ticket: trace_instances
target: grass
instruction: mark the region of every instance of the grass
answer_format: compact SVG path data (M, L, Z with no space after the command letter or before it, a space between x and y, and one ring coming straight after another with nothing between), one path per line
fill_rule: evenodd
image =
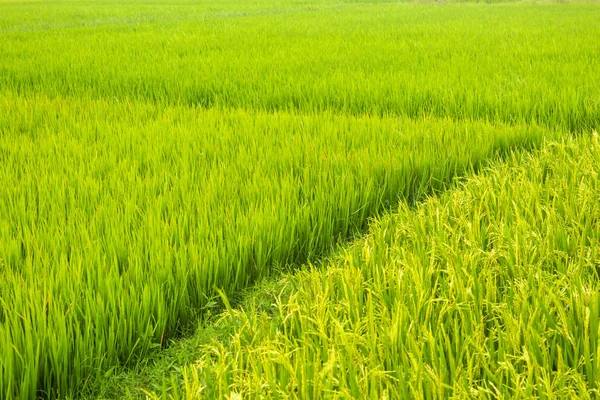
M193 3L186 0L177 3L57 1L0 2L0 398L65 397L89 393L114 372L145 363L148 357L226 306L223 299L236 297L255 282L332 254L340 243L359 237L371 219L399 203L407 207L447 189L457 176L479 172L489 158L504 157L516 149L535 150L544 141L600 128L599 45L597 23L600 11L596 4L419 4L306 1L247 3L237 1ZM315 387L297 387L297 396L310 396L325 388L348 394L377 394L400 378L385 373L372 381L336 383L345 372L347 380L369 371L342 370L331 361L331 387L318 386L319 359L303 365L303 379ZM245 369L219 369L213 365L191 382L212 396L224 396ZM283 390L301 379L284 373L274 369L248 372L250 378L265 374L269 390ZM240 392L257 394L258 381L250 381ZM448 394L423 384L423 396ZM231 349L219 348L224 363ZM407 362L395 353L389 363ZM448 377L444 375L437 382L445 389ZM264 330L266 343L274 337ZM379 334L373 324L370 338Z
M214 324L198 332L194 352L197 360L161 379L151 375L150 398L270 398L597 398L600 379L599 355L600 275L600 142L597 135L548 143L539 153L514 152L507 161L486 167L482 176L472 177L449 192L430 198L413 208L401 202L397 211L375 221L367 235L327 262L268 282L251 291L240 307L227 309ZM203 333L214 337L202 340Z

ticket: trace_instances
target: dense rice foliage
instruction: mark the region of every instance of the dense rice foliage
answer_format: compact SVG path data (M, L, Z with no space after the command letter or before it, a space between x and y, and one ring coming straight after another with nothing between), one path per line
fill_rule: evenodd
M0 86L23 95L39 92L80 97L125 98L208 106L216 105L257 110L297 110L308 112L331 110L354 114L372 113L417 116L429 114L457 119L478 118L504 122L533 121L553 127L562 126L571 129L600 128L600 72L599 7L595 5L559 5L433 6L320 1L257 5L239 1L198 5L188 0L159 4L131 3L124 7L104 1L100 5L68 2L60 6L4 6L0 17L3 39L0 43Z
M3 392L31 396L39 388L52 388L62 393L113 365L145 352L195 317L198 309L209 303L215 285L230 293L269 273L271 266L302 262L332 247L338 240L360 230L368 217L400 198L411 200L435 189L496 152L503 152L514 146L532 146L541 139L543 130L524 127L498 129L482 123L455 124L447 121L384 119L374 117L304 116L158 107L149 105L65 100L10 96L0 102L2 165L0 172L2 281L0 380Z
M281 268L317 259L365 228L367 220L400 201L407 205L446 188L454 177L477 170L484 160L518 148L534 149L547 137L600 128L599 9L596 5L495 5L491 6L302 1L251 3L237 1L195 3L190 1L156 3L100 1L16 2L0 0L0 398L56 397L77 392L119 365L129 365L178 334L213 305L219 289L229 296Z
M513 154L508 163L486 170L484 176L471 179L457 189L429 199L414 209L401 202L397 213L384 217L371 227L370 233L323 267L302 271L256 290L244 303L244 307L227 311L217 325L228 332L221 341L200 347L197 363L184 371L185 383L164 383L164 398L449 398L597 398L600 373L600 142L597 137L550 144L539 155Z

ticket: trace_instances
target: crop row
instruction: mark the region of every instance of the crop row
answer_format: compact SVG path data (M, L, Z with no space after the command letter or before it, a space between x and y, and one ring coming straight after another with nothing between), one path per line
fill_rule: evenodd
M152 104L54 99L5 95L0 100L0 275L0 393L30 397L40 390L55 390L62 394L118 363L126 363L166 342L211 302L215 286L229 294L270 273L271 268L311 260L362 229L369 218L400 199L413 201L435 190L443 189L455 176L477 167L482 160L517 146L536 147L542 139L546 130L528 126L498 128L479 122L454 123L448 120L336 116L328 113L312 116L277 113L272 114L157 106Z
M457 188L412 208L401 202L397 211L375 222L367 235L325 265L299 271L258 287L243 301L243 308L227 309L215 324L222 333L196 351L197 362L164 381L153 382L162 398L339 398L597 398L600 379L600 142L597 136L549 144L538 154L516 153Z

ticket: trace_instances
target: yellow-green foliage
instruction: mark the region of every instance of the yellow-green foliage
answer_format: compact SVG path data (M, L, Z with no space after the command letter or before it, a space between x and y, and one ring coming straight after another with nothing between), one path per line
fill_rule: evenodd
M217 324L232 333L218 342L199 348L197 365L186 367L181 385L175 379L164 387L164 398L449 398L597 398L600 379L600 202L600 143L597 137L548 144L538 155L515 153L508 162L485 170L484 176L472 178L455 190L431 198L413 209L401 202L397 213L384 217L371 227L370 234L324 266L287 275L267 290L259 289L243 303L243 308L227 310Z
M598 29L600 9L596 4L572 5L425 5L318 0L251 3L238 0L206 3L187 0L157 3L128 1L123 4L105 0L97 3L66 2L5 6L0 9L0 86L25 95L38 92L73 96L150 100L155 102L268 110L335 111L354 114L372 113L417 116L429 114L457 119L479 118L503 122L534 121L551 127L562 126L572 130L599 129L600 112L600 43Z
M455 176L477 171L483 160L518 148L535 149L544 138L600 128L599 9L596 5L426 5L324 0L248 3L239 1L117 2L50 1L20 2L0 0L0 398L55 397L76 392L121 365L128 365L164 345L215 304L216 288L230 296L276 270L323 257L338 243L363 231L369 218L400 202L407 205L446 188Z
M517 146L532 147L541 140L544 130L527 127L495 128L489 124L474 122L458 124L448 121L336 116L329 114L302 116L285 113L249 113L245 111L207 110L101 101L81 101L8 95L2 98L0 112L2 168L0 172L1 292L0 359L2 392L30 396L39 388L52 388L61 393L99 374L108 367L146 353L155 344L164 344L166 339L197 316L197 311L209 302L215 285L229 294L268 274L272 266L303 262L330 249L338 241L359 231L368 218L399 199L412 201L444 185L493 154Z

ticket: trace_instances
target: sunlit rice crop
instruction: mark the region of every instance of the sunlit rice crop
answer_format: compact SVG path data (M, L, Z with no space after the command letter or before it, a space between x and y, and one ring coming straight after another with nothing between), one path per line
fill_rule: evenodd
M517 149L535 150L544 141L600 129L599 8L594 4L544 4L446 5L322 0L249 3L237 1L121 2L43 1L19 2L0 0L0 398L74 396L121 366L129 366L166 345L220 305L219 295L235 296L258 280L331 254L340 243L364 233L369 221L395 206L409 207L452 186L456 177L477 173L489 157L503 157ZM425 393L445 394L450 376L476 385L488 371L467 378L452 369L458 365L431 350L431 363L411 381ZM369 371L341 370L333 360L322 375L337 378L325 387L348 395L386 392L383 383L349 380ZM304 394L318 389L316 358L299 377L274 369L267 379L272 391L291 385ZM567 361L575 376L584 372L588 383L577 383L583 391L597 375L591 356L595 335ZM366 363L387 385L407 376L390 374L409 362L396 353L385 368ZM236 376L216 378L206 369L206 392L227 396L223 385L237 385ZM577 239L564 231L552 245L579 250ZM375 346L376 326L354 326L369 341L359 346ZM557 258L550 245L527 253L542 260ZM455 241L432 237L431 255ZM428 279L445 279L447 272L428 266ZM468 300L462 298L446 306L459 314ZM469 221L484 231L487 213ZM376 286L371 294L383 302L387 288ZM335 295L325 308L346 307ZM518 393L516 384L504 383L505 393ZM447 336L448 345L457 348L465 343ZM402 393L419 393L415 386L402 386ZM367 320L385 325L376 311ZM575 359L593 363L580 368L571 363ZM510 267L517 271L523 260L514 259ZM421 376L436 373L435 385ZM234 370L246 375L245 367L232 363ZM303 328L303 320L283 333ZM302 386L309 375L316 386ZM251 393L257 381L239 392ZM477 339L474 331L457 332ZM490 303L479 304L475 316ZM491 190L491 199L505 194ZM441 362L454 367L442 372ZM595 232L592 221L584 233ZM369 273L384 273L379 265Z
M377 221L364 238L321 267L304 270L256 288L239 307L227 310L215 324L226 333L195 350L198 361L164 381L153 382L163 388L150 397L175 398L424 398L597 398L600 378L600 294L600 140L583 138L548 144L539 154L514 153L507 163L499 163L457 188L412 208L401 202L398 211Z

